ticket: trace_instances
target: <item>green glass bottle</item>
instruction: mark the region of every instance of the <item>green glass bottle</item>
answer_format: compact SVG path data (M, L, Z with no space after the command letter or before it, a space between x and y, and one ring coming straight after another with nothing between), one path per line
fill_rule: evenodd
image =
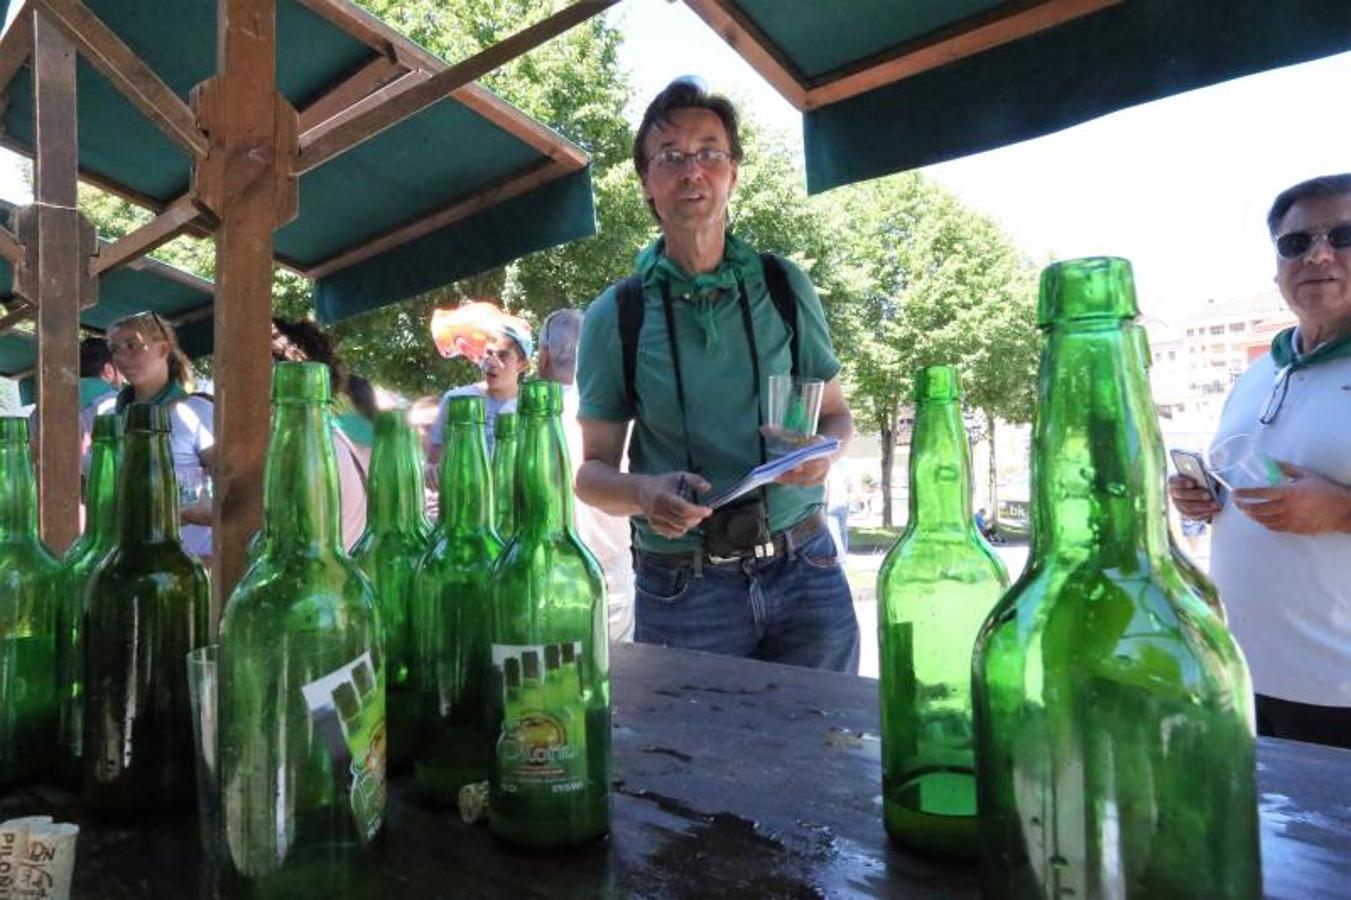
M59 583L60 565L39 540L35 476L29 449L27 419L3 416L0 420L0 786L21 782L44 774L49 768L57 714L55 674L56 625L56 587Z
M83 650L81 638L86 590L94 570L112 548L118 535L115 508L118 461L120 454L121 418L115 414L96 416L92 429L90 462L85 485L85 530L64 556L61 591L58 597L56 651L58 703L58 775L64 783L79 784L81 778Z
M492 676L489 696L496 739L489 794L489 819L492 833L511 843L534 848L561 848L605 836L609 829L610 713L606 603L603 577L598 564L574 533L571 471L561 424L562 396L559 384L531 379L521 387L518 409L523 425L516 470L517 528L498 561L492 584ZM520 661L520 690L514 689L514 660Z
M1178 544L1170 527L1168 534L1170 553L1183 578L1209 608L1219 616L1223 622L1227 622L1227 615L1217 588L1209 578L1192 560ZM1123 326L1123 332L1131 350L1140 361L1141 365L1147 370L1152 365L1152 355L1149 349L1147 333L1145 329L1134 323L1129 323Z
M263 540L258 543L258 555L230 597L223 614L218 655L218 771L222 828L221 886L228 896L329 897L379 878L378 850L385 809L385 665L379 614L372 587L342 549L337 474L329 412L329 369L318 363L280 363L273 369L273 414L264 478Z
M906 530L884 560L878 576L884 823L891 837L912 850L942 858L973 859L977 856L975 776L970 687L970 653L980 626L1009 582L1005 567L981 536L972 516L972 483L969 444L962 418L960 375L951 365L922 368L915 377L915 422L909 460L909 515Z
M494 442L491 461L494 495L494 521L497 532L504 540L509 539L515 528L515 464L519 439L519 419L517 413L499 413L494 424Z
M1086 259L1051 266L1042 275L1039 321L1043 336L1033 448L1033 547L1026 572L999 602L980 631L972 661L983 891L987 897L1255 898L1261 894L1251 685L1237 643L1184 580L1169 551L1165 514L1163 452L1142 366L1122 325L1137 314L1130 266L1124 259Z
M492 747L486 708L490 660L491 580L493 564L503 547L493 525L493 493L485 437L486 410L482 397L451 397L444 424L445 442L441 464L438 521L432 535L431 546L418 571L419 586L413 611L414 661L412 674L419 727L414 778L421 794L435 802L454 804L463 785L487 780Z
M413 649L410 621L416 586L416 572L430 545L430 528L423 511L422 451L403 411L379 411L374 422L374 443L369 473L367 529L352 550L352 560L364 572L374 588L384 632L389 768L393 772L411 765L415 746L417 727L410 672Z
M83 792L86 807L106 815L123 817L192 807L195 797L195 763L186 656L209 641L208 580L203 566L180 545L178 492L169 445L170 423L168 407L134 402L124 411L122 453L117 476L115 542L89 578L85 596L84 641Z

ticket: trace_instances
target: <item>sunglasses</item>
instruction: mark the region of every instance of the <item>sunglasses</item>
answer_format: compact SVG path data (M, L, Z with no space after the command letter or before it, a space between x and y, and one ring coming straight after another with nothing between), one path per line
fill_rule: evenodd
M1283 234L1275 238L1275 246L1278 254L1284 259L1296 259L1308 253L1320 238L1326 238L1330 247L1334 250L1342 250L1351 247L1351 223L1342 223L1330 228L1307 231L1296 231Z

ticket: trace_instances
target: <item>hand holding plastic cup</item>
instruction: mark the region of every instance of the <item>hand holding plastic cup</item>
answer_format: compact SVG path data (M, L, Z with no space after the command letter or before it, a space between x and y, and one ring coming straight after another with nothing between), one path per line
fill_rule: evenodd
M767 439L767 446L774 452L780 454L789 452L815 440L824 384L820 379L801 378L790 375L769 375L767 387L767 421L764 429Z
M1259 449L1256 434L1240 433L1231 436L1212 447L1207 455L1211 473L1219 483L1231 492L1237 489L1276 486L1286 479L1277 461Z

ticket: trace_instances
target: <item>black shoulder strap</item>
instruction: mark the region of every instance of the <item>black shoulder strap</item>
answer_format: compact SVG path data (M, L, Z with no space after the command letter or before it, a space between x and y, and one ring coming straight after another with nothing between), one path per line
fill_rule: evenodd
M627 403L636 416L636 370L638 339L644 316L644 300L639 277L634 275L619 281L616 288L616 298L624 380Z
M797 300L788 281L787 272L784 261L773 253L766 252L760 254L768 291L776 309L789 331L792 368L792 375L800 375L799 344L799 333L797 325Z

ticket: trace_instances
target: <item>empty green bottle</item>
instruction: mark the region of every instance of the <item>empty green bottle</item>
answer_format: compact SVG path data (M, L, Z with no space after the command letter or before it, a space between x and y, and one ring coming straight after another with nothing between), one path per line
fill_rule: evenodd
M121 418L115 414L96 416L92 429L90 461L85 486L85 530L64 556L61 592L58 596L56 657L57 663L58 717L58 772L63 782L78 784L81 778L83 652L82 635L86 589L94 570L112 548L117 534L115 511L118 460L120 455Z
M120 817L191 807L195 797L195 761L186 654L208 642L209 623L208 582L203 565L180 545L178 493L170 449L169 408L134 402L124 411L122 457L118 467L114 543L90 576L85 594L82 769L85 807Z
M45 773L50 767L57 712L55 674L56 602L60 565L39 540L35 476L29 451L27 419L15 417L0 418L0 785L14 784Z
M413 688L420 727L414 777L421 794L437 802L454 804L463 785L487 780L492 748L487 707L487 684L490 666L491 575L502 545L493 525L493 493L486 446L484 400L479 397L451 397L444 425L445 442L441 464L439 512L430 547L418 571L418 588L412 617L414 640Z
M609 832L610 712L606 603L603 577L597 563L574 533L571 471L561 424L562 396L558 383L530 380L521 387L518 410L523 426L516 468L516 530L496 564L492 586L492 677L489 695L496 737L489 796L489 824L494 834L511 843L534 848L562 848L598 838ZM520 688L514 689L514 659L521 669Z
M515 464L519 439L519 419L517 413L499 413L494 424L494 442L491 461L494 493L494 521L497 532L505 540L509 539L515 528L514 492Z
M379 877L378 848L385 808L385 664L379 614L371 585L342 549L337 474L329 414L330 382L328 368L318 363L280 363L273 369L273 414L264 478L263 540L258 543L257 556L227 602L222 619L218 657L218 772L222 829L221 885L227 895L328 898Z
M883 562L878 579L884 822L890 835L906 847L929 855L972 860L977 856L975 771L970 688L970 654L980 627L1008 583L1007 571L974 525L969 443L962 417L960 375L951 365L920 369L915 378L915 421L909 461L909 515L906 530Z
M1123 326L1137 314L1130 266L1120 259L1086 259L1051 266L1042 275L1039 321L1043 336L1033 448L1033 544L1028 568L990 614L977 641L973 663L982 885L986 897L1254 898L1261 895L1251 686L1236 642L1181 576L1170 552L1165 517L1163 452L1144 369Z
M389 768L396 771L412 763L417 730L410 673L413 650L411 619L418 567L430 544L430 527L424 514L421 448L402 410L379 411L374 422L374 442L368 480L367 529L352 550L352 560L364 572L374 588L384 632Z

